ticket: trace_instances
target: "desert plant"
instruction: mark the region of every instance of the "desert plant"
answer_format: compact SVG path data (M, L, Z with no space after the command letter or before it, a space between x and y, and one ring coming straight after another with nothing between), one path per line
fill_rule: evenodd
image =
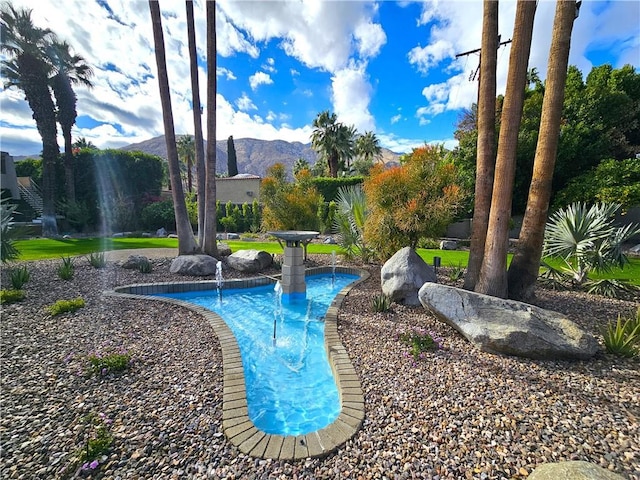
M373 298L372 303L372 311L382 313L389 311L391 306L391 299L387 295L381 294L378 296Z
M9 304L21 301L25 298L25 293L21 290L6 290L4 289L0 291L0 304Z
M334 218L334 228L338 234L338 242L344 251L347 257L359 256L363 262L367 262L371 256L371 252L365 244L364 235L364 228L368 213L366 199L362 185L358 184L356 185L344 186L339 188L336 201L337 205L337 211Z
M99 467L99 462L98 458L109 452L114 439L109 430L109 426L112 422L103 414L96 415L95 413L91 413L82 418L82 423L87 425L86 440L83 448L79 449L75 456L73 467L82 464L80 471L94 470Z
M8 203L8 199L2 199L0 202L0 258L3 263L18 258L19 252L15 246L15 242L18 232L11 224L11 223L16 212L16 206Z
M11 284L15 290L21 290L24 285L30 280L30 273L26 266L20 266L22 267L13 268L9 271L9 275Z
M583 286L588 293L600 295L610 298L620 298L630 294L637 293L639 289L637 286L627 281L612 279L602 279L600 280L587 280Z
M426 352L438 350L439 348L439 343L435 340L431 334L420 330L412 330L412 331L400 334L399 337L400 341L410 347L409 354L416 360L423 359Z
M542 267L539 276L540 283L546 287L553 290L566 290L570 288L571 276L561 269L555 267L543 260L541 264Z
M637 356L640 352L640 307L637 311L635 318L622 319L621 315L618 315L617 322L610 322L607 326L603 334L605 346L607 351L616 355L626 357L632 357Z
M145 258L140 261L138 265L138 269L140 273L150 273L152 270L152 265L149 260Z
M109 373L120 372L125 370L130 366L131 356L129 353L121 353L113 352L115 353L97 354L88 355L87 359L90 365L89 368L89 373L103 376Z
M66 280L71 280L73 277L75 271L75 267L73 261L71 257L62 257L62 264L58 266L57 271L59 278Z
M58 300L52 305L47 308L48 312L53 316L64 313L69 312L73 312L85 306L85 301L81 298L78 298L70 300Z
M640 233L640 226L633 224L629 224L624 227L615 227L613 223L615 214L620 208L619 204L596 203L590 207L582 203L575 203L553 214L547 226L545 233L544 255L560 257L564 263L564 271L571 275L574 283L581 286L588 279L588 275L591 271L602 272L608 272L615 266L623 267L628 261L622 250L622 244L631 237Z
M90 265L97 269L105 268L106 264L106 258L104 252L91 252L87 258Z
M454 282L463 278L465 271L465 269L460 262L456 265L458 266L454 266L449 269L448 276L451 281Z

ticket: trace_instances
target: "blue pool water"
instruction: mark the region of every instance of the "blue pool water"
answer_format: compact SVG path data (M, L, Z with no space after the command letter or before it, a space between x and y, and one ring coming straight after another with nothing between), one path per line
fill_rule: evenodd
M324 347L324 317L329 306L340 290L357 279L356 275L337 273L334 282L331 274L306 276L307 299L292 304L280 301L273 285L241 289L223 290L221 298L215 290L156 295L178 299L202 306L219 314L234 333L240 349L244 369L249 417L258 428L270 434L289 435L300 435L324 428L335 420L340 412L339 394Z

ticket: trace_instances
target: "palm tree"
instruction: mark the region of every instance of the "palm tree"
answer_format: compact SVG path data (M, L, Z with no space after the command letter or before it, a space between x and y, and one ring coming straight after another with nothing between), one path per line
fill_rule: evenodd
M205 204L206 188L206 172L204 147L201 117L202 113L199 89L198 62L197 58L193 2L190 0L186 0L186 4L188 39L188 44L190 60L190 71L192 95L192 108L194 120L195 138L195 150L197 181L198 215L198 242L201 247L204 242Z
M183 161L186 166L187 172L187 189L190 194L193 191L192 184L192 167L195 155L195 145L194 138L190 135L184 135L177 141L177 147L179 158Z
M498 33L498 0L485 0L483 11L483 25L478 102L477 111L477 122L478 134L474 209L468 266L464 281L464 289L474 290L478 278L483 259L491 204L495 163L495 139L496 133L495 122L497 50L499 42Z
M515 172L516 148L524 101L527 68L530 51L536 6L536 2L525 0L518 0L517 7L504 103L502 113L490 212L484 256L478 281L475 287L476 292L504 298L507 296L507 267L508 233Z
M337 121L337 115L328 111L323 111L314 119L313 124L314 129L311 137L312 143L312 147L328 164L331 176L335 178L337 176L341 161L349 161L353 156L355 149L354 137L356 132L354 127L348 127Z
M526 210L515 255L508 271L508 292L510 298L527 301L534 297L534 288L538 275L544 240L544 235L552 186L552 181L558 145L572 30L576 14L576 0L562 0L557 2L550 50L545 92L543 101L540 128L533 169L533 176L529 192Z
M91 141L86 139L85 137L80 137L74 142L73 143L72 147L75 148L81 149L85 148L92 149L97 149L97 148Z
M189 220L182 185L174 128L168 78L160 9L158 0L149 0L149 5L152 22L160 95L163 113L163 118L169 170L177 229L179 255L189 255L197 253L198 249Z
M217 59L216 24L216 5L215 0L206 1L207 37L207 67L208 71L207 92L207 139L206 166L205 219L203 246L203 252L214 257L218 256L216 233L217 216L216 207L216 103L217 79L216 75Z
M51 72L51 64L47 61L49 48L55 40L55 36L51 30L38 28L33 23L31 16L32 10L27 9L17 10L10 4L5 4L0 11L2 34L0 49L6 56L1 65L1 73L5 81L5 89L14 86L22 90L32 111L36 126L43 142L42 157L43 161L42 166L43 217L42 226L44 236L49 237L57 235L55 203L55 164L59 153L55 109L49 86L49 76Z
M382 159L382 150L379 141L374 132L368 131L362 135L358 136L355 143L355 150L358 156L369 162Z
M75 202L74 163L72 149L72 137L71 130L76 121L77 115L76 105L77 99L72 85L82 84L90 89L93 85L90 80L93 75L93 71L82 56L71 53L71 46L66 42L55 42L53 46L53 54L52 58L55 74L51 80L51 84L57 106L57 119L60 124L65 144L64 166L65 170L65 181L67 202Z

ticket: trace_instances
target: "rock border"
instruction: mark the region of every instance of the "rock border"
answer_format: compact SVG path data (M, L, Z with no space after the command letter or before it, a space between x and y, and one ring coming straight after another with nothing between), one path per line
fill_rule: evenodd
M223 359L223 417L222 428L229 441L243 453L257 458L292 461L327 456L355 435L363 423L365 414L364 398L359 378L340 339L337 326L339 308L351 289L368 278L370 274L364 269L336 266L334 272L359 275L358 279L338 292L328 309L325 318L325 349L337 384L341 405L340 414L335 421L323 429L303 435L287 436L268 434L257 428L248 416L244 373L239 346L231 330L219 315L202 307L176 299L149 296L153 294L184 292L202 290L215 290L217 286L215 280L124 285L103 293L106 295L136 299L153 299L186 307L204 317L211 325L220 343ZM272 277L259 277L248 279L225 280L223 289L247 288L275 283L280 275ZM306 276L333 272L333 267L318 267L305 270Z

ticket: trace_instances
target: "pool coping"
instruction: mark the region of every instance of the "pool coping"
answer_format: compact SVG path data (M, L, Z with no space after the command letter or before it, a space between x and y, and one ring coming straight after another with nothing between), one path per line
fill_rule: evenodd
M359 378L340 339L337 326L339 308L351 289L368 278L370 274L364 269L336 266L335 273L358 274L359 278L341 290L332 301L325 316L325 349L338 389L342 409L336 420L325 428L304 435L288 436L269 434L257 428L248 416L244 373L239 346L231 330L219 315L202 307L177 299L149 296L155 294L217 289L216 280L208 280L126 285L104 292L105 295L124 297L135 299L153 299L185 307L203 316L211 325L219 341L223 359L223 409L222 428L229 441L243 453L258 458L290 461L327 456L355 435L363 423L365 414L364 398ZM279 279L280 275L224 280L223 289L244 288L273 284ZM334 267L327 266L306 269L305 276L332 273Z

